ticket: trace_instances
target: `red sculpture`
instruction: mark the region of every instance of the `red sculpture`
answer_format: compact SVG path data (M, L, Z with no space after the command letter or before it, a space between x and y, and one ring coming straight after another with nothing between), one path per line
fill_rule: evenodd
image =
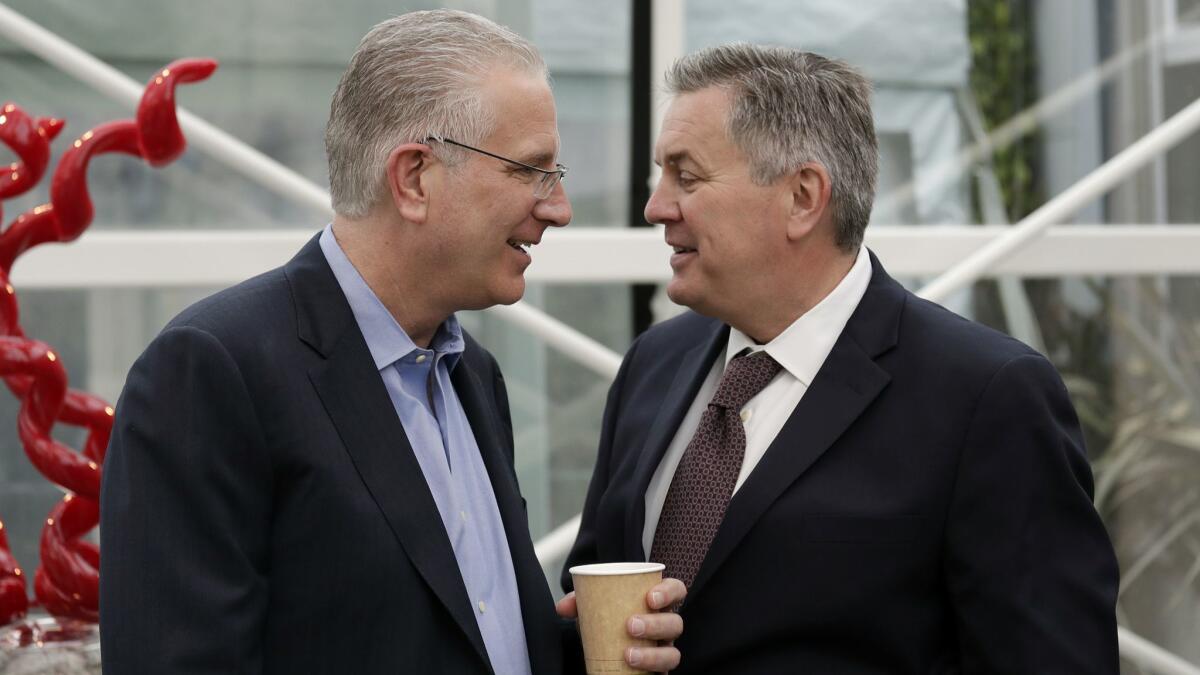
M87 191L86 172L91 157L114 151L141 157L153 166L165 165L181 155L186 145L176 117L174 94L176 84L204 80L218 67L214 60L183 58L168 65L147 84L134 120L111 121L81 135L63 155L52 178L50 201L19 216L0 236L0 376L21 403L18 419L18 434L29 460L46 478L69 491L48 516L40 541L41 565L35 574L34 590L37 601L55 618L97 622L99 548L82 538L98 525L101 468L112 424L113 408L95 396L68 388L65 367L47 344L26 338L19 323L16 294L8 279L13 263L24 251L44 242L67 242L79 237L92 221L93 207ZM0 202L26 192L40 181L49 165L50 143L63 128L63 120L48 118L33 119L11 102L0 109L0 141L11 148L21 160L0 173ZM25 616L29 606L23 573L12 556L0 522L0 626ZM82 454L51 438L51 430L57 422L88 428Z

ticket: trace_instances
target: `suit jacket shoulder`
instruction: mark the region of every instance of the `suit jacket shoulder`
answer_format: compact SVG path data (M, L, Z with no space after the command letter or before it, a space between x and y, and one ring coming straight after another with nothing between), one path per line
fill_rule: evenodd
M937 304L920 298L905 289L906 302L898 328L906 358L923 361L933 367L947 368L959 373L970 373L988 377L1005 364L1018 357L1029 356L1042 358L1041 354L1024 343L992 328L963 317Z
M295 313L291 298L290 287L282 266L261 274L199 300L184 309L165 325L164 331L179 327L190 327L205 331L227 344L235 344L273 329L278 330L291 327L289 333L295 334ZM290 326L280 325L280 319L291 319Z

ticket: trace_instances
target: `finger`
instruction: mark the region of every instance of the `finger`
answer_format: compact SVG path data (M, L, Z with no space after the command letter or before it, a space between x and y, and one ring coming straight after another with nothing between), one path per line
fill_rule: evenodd
M675 647L667 646L665 647L631 647L626 649L625 656L626 663L630 666L638 669L653 672L664 672L676 669L680 662L680 652Z
M660 610L678 604L683 601L687 593L686 586L679 579L667 578L650 589L647 595L647 604L651 609Z
M559 616L564 618L571 619L577 618L577 605L574 590L565 596L556 603L556 611Z
M678 614L671 612L666 612L647 615L636 615L628 619L626 628L629 634L633 637L652 640L665 641L675 640L681 635L684 625L682 618Z

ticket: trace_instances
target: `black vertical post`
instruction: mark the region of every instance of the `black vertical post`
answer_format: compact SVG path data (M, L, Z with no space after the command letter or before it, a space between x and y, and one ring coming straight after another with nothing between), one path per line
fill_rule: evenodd
M650 193L649 185L652 130L651 125L653 74L652 69L652 0L631 0L630 122L629 185L628 223L630 227L649 227L642 214ZM652 323L651 301L656 289L654 284L633 284L632 289L632 328L635 336L646 330Z

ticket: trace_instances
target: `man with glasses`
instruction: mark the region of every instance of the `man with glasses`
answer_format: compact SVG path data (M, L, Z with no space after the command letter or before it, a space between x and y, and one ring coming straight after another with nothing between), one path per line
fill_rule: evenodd
M554 189L565 177L568 171L568 167L558 163L553 170L547 170L508 158L465 144L446 138L429 138L426 142L439 142L452 145L503 161L515 167L515 171L523 176L523 180L530 181L535 181L534 196L539 199L546 199L553 193Z
M547 228L567 225L572 211L563 189L555 108L542 59L528 41L484 19L458 11L415 12L381 23L364 37L334 95L325 138L335 219L286 265L202 301L172 320L133 367L117 408L102 492L101 634L106 673L552 673L580 669L578 660L564 664L563 641L572 639L574 627L558 618L532 545L514 470L513 436L504 381L493 357L461 329L454 312L516 302L526 288L523 273ZM669 641L681 633L677 614L634 616L645 638ZM679 653L669 646L628 653L627 659L650 671L675 667ZM682 599L683 585L671 579L656 587L659 609Z

